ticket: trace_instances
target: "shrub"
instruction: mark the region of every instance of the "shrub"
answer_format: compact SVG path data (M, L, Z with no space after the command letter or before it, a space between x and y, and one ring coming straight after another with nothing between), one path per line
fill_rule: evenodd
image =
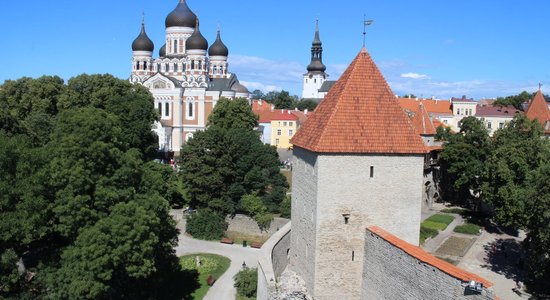
M438 233L438 231L434 229L429 228L422 226L420 228L420 244L422 244L424 243L426 239L436 236Z
M290 218L291 216L291 198L290 196L286 196L280 204L279 209L279 211L281 215L281 217L286 218Z
M234 286L237 290L237 293L243 296L250 297L255 297L257 288L257 269L255 268L249 269L251 268L246 268L238 273L234 277L234 282L235 280Z
M481 227L475 224L470 223L466 223L455 227L454 232L466 234L477 235L479 234Z
M425 220L428 221L442 223L449 225L454 219L454 217L450 215L442 214L437 214L433 215Z
M209 209L200 209L197 213L190 216L187 220L186 232L190 234L195 238L209 240L220 240L224 236L224 232L227 228L228 225L225 220L220 214L213 211Z

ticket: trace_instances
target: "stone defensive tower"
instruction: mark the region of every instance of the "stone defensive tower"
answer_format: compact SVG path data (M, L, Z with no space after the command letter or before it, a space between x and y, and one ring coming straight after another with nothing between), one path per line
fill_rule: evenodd
M365 227L380 226L411 244L418 245L422 194L424 156L426 149L421 138L416 132L378 68L364 47L315 111L302 126L292 140L294 148L292 215L292 228L290 246L289 268L304 280L310 294L316 299L360 299L365 258Z

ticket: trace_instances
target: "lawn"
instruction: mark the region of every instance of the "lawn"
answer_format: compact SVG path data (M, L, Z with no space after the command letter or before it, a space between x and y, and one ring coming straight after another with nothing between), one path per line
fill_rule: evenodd
M421 226L439 231L445 230L448 225L444 223L430 221L426 220L427 221L422 222Z
M431 216L427 219L424 221L428 221L442 223L449 225L455 218L455 217L450 215L444 214L436 214Z
M424 244L425 240L432 237L437 236L438 232L438 230L433 229L425 227L421 225L420 230L420 244Z
M454 214L465 215L469 213L470 211L466 209L462 208L447 208L440 211L443 213L447 213Z
M184 270L197 270L199 273L199 280L200 288L194 291L192 295L194 299L203 299L210 287L207 283L207 278L211 275L217 280L229 267L231 262L229 258L220 255L199 253L180 257L180 264ZM200 267L197 268L196 263L196 257L199 256L201 262Z
M435 254L441 256L447 256L445 255L451 256L460 257L464 256L476 240L476 238L466 238L451 236L436 250Z
M481 227L475 224L470 223L466 223L455 227L454 232L466 234L475 235L479 235Z
M256 300L255 296L254 298L250 298L245 296L243 296L237 293L236 298L236 300Z
M225 235L227 237L233 240L235 244L243 245L242 244L242 243L245 239L247 242L247 246L251 246L249 245L253 242L263 243L262 244L269 238L256 235L250 235L238 232L228 231L227 231Z

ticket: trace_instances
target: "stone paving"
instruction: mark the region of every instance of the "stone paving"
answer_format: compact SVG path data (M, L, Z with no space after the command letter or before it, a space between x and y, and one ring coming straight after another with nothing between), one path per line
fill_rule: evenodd
M256 249L239 245L229 245L216 242L205 241L194 239L184 234L185 230L185 220L181 214L173 213L177 222L177 227L180 231L178 246L176 248L176 255L180 256L197 253L209 253L221 255L229 258L231 261L230 267L214 284L203 299L210 300L233 300L236 296L236 290L233 286L234 282L233 278L235 274L242 269L243 261L248 267L257 268L259 249Z

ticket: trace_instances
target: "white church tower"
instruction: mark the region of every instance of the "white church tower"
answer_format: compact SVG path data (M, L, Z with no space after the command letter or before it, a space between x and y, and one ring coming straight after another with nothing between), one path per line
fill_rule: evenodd
M311 61L307 68L308 73L304 74L303 81L303 87L302 98L313 99L322 99L324 95L320 94L319 90L328 77L328 74L325 73L326 67L322 61L322 51L323 53L322 43L319 37L319 31L318 18L316 21L316 29L314 39L312 43L311 52Z

